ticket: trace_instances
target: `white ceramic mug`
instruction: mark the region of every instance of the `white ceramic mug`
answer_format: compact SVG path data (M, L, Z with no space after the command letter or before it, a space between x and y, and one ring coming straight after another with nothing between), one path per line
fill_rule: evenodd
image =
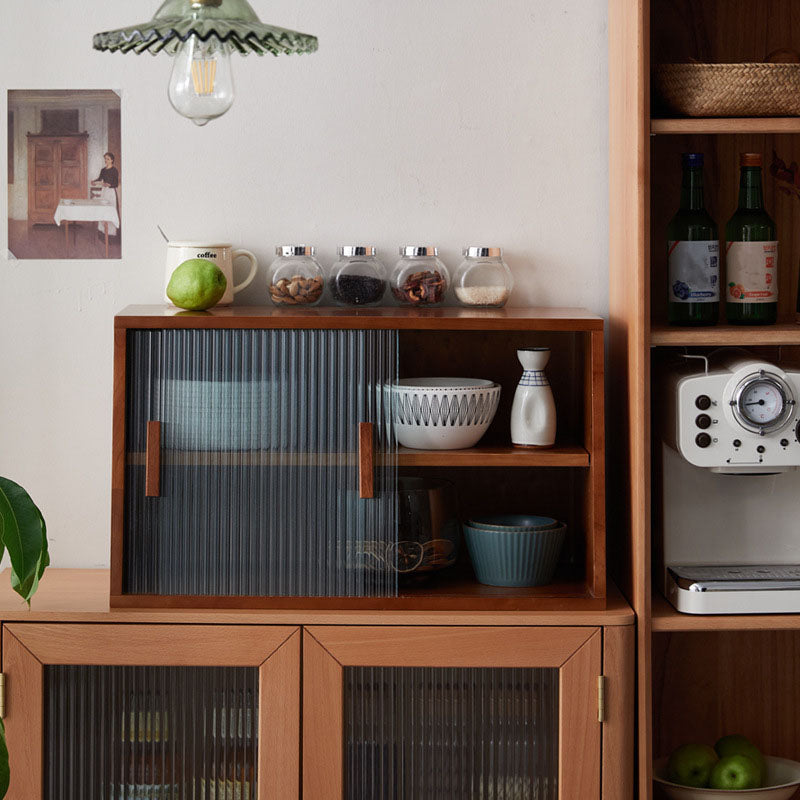
M171 303L166 296L166 287L175 269L186 260L196 258L202 258L211 261L217 265L225 275L227 282L227 286L224 295L217 305L223 306L232 304L234 294L242 290L250 284L255 276L258 264L256 257L252 252L242 249L234 249L230 243L216 244L209 244L201 242L180 241L168 242L165 284L165 301ZM250 272L244 281L234 286L233 281L233 261L240 256L247 258L250 262Z

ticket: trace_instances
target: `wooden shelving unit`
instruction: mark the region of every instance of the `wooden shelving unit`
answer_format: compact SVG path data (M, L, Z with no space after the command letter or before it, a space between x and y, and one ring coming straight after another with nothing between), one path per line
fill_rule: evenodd
M694 739L713 741L729 727L756 738L768 753L800 759L800 732L796 725L800 692L776 685L768 676L785 672L797 681L794 657L782 664L783 655L800 648L800 615L689 616L674 611L652 583L657 554L652 534L660 500L660 464L651 463L651 366L661 362L660 348L771 347L800 348L800 326L794 323L800 256L799 203L792 193L781 192L769 172L774 156L788 164L800 161L800 118L678 118L665 113L651 93L652 65L696 60L704 63L757 62L778 48L800 49L800 19L792 0L754 4L739 0L610 0L610 394L610 432L611 495L627 510L621 539L609 548L619 556L619 581L637 614L638 798L652 799L652 762L686 740L688 722ZM781 242L779 324L760 328L724 325L724 305L718 326L692 329L666 325L666 226L677 205L681 152L706 153L707 206L722 230L736 207L739 152L762 152L765 157L765 203L778 226ZM764 697L740 703L743 686L765 686Z

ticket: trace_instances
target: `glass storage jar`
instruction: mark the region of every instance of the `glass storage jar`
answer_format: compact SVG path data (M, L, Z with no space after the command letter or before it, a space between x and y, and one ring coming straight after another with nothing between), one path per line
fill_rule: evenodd
M502 248L477 246L470 246L463 249L465 259L456 271L454 279L455 295L460 304L465 306L492 307L501 307L505 305L513 288L513 276L507 264L502 260Z
M332 266L329 278L329 284L334 301L339 305L350 306L373 306L380 303L387 285L386 270L376 255L376 248L372 246L342 246L338 248L339 260Z
M276 306L293 305L317 305L322 297L324 282L323 271L315 256L315 247L301 245L285 245L276 247L277 258L272 262L268 275L268 284L270 299Z
M423 305L438 305L444 302L446 292L449 282L449 272L438 256L438 249L430 246L405 246L400 248L401 259L396 264L391 277L391 286L393 295L400 303L418 306Z

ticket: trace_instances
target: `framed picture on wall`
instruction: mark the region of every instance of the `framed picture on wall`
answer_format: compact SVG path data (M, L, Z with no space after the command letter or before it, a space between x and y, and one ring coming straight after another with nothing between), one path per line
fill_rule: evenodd
M15 259L121 259L123 217L122 208L121 96L117 90L8 90L8 257Z

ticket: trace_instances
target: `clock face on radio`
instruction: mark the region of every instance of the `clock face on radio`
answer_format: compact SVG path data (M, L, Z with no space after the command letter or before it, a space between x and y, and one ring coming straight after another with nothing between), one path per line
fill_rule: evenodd
M734 416L739 424L747 430L763 434L776 431L788 423L792 416L794 407L794 398L790 387L780 376L762 371L744 378L738 385L731 400L731 404Z

